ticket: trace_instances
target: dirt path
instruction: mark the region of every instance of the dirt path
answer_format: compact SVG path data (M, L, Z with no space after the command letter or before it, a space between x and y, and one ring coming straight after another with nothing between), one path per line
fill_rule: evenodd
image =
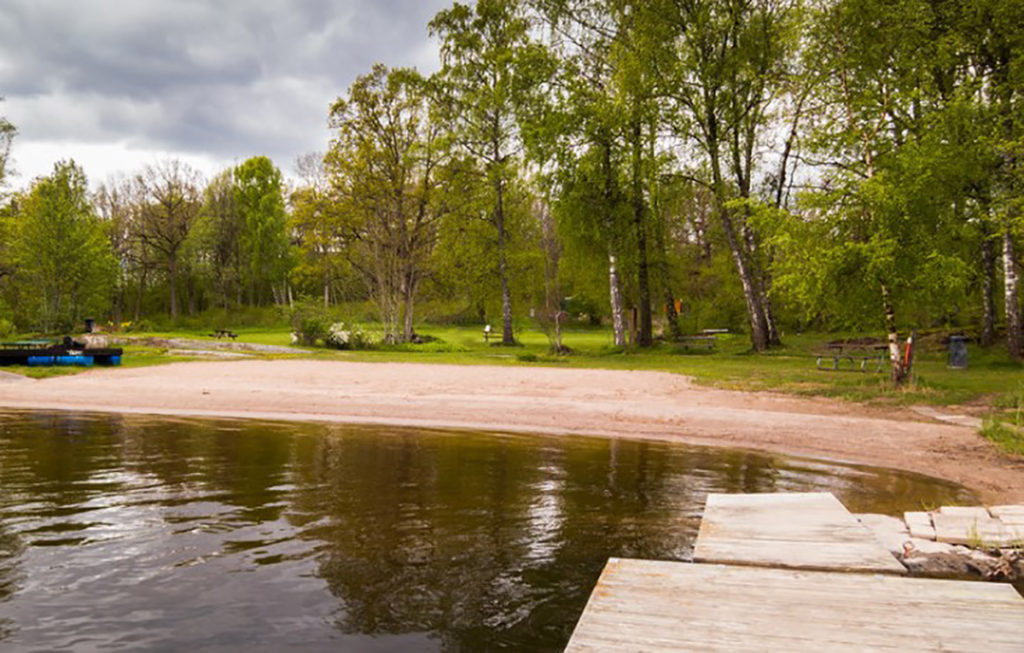
M1024 502L1024 460L1009 460L968 427L935 422L909 410L887 410L843 402L760 393L744 393L695 387L685 377L659 372L379 363L358 363L299 360L271 361L248 360L229 362L196 362L144 368L96 370L78 375L0 385L0 406L207 416L371 423L561 434L572 433L608 436L625 436L806 455L909 470L955 481L977 491L986 502Z

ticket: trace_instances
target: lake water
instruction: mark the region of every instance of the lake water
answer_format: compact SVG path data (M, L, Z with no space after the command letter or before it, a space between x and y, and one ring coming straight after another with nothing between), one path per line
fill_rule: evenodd
M969 493L951 484L905 473L759 454L640 441L477 434L385 428L0 411L0 650L289 650L408 651L560 650L564 645L608 556L688 560L705 497L708 492L832 491L853 511L892 512L974 500Z

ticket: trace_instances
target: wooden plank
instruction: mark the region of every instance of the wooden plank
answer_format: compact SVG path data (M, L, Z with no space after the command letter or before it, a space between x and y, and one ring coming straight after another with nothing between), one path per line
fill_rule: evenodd
M572 635L566 651L756 651L775 650L798 651L871 650L932 651L1020 651L1024 642L1024 601L1010 586L990 583L908 578L883 575L620 559L609 560Z
M990 513L994 516L999 518L1006 524L1017 524L1024 525L1024 505L1005 505L1001 506L994 506L989 508Z
M933 522L936 530L936 541L971 546L1002 547L1013 545L1015 538L1001 520L991 517L976 517L966 513L956 514L947 514L939 512L932 515Z
M948 516L973 518L982 519L989 519L991 516L989 512L985 507L979 506L942 506L937 513Z
M908 527L911 536L915 538L934 540L936 535L931 516L928 512L904 512L904 519Z
M708 496L694 551L694 561L810 569L896 573L907 573L902 564L830 493L769 493L765 494L712 494Z

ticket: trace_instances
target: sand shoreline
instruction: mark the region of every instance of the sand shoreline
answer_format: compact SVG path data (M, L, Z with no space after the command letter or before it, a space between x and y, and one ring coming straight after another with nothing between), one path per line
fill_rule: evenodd
M660 372L387 363L363 363L302 360L244 361L178 363L146 368L99 369L72 376L4 383L0 388L0 407L15 409L44 409L227 418L336 422L564 435L631 437L804 456L901 469L953 481L974 490L987 503L1024 502L1024 460L1007 458L968 427L933 422L906 409L889 410L832 400L718 390L694 386L685 377Z

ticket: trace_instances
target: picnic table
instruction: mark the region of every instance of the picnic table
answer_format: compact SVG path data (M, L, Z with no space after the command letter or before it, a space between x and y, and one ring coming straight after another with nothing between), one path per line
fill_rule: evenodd
M227 329L217 329L210 335L218 339L226 338L230 338L233 340L237 338L238 334L231 331Z
M870 365L874 367L873 372L881 372L885 369L888 356L888 345L884 344L842 343L829 343L822 352L815 354L817 369L828 371L842 371L842 365L843 361L849 361L851 371L867 372ZM831 367L823 366L823 362L827 360L833 361Z

